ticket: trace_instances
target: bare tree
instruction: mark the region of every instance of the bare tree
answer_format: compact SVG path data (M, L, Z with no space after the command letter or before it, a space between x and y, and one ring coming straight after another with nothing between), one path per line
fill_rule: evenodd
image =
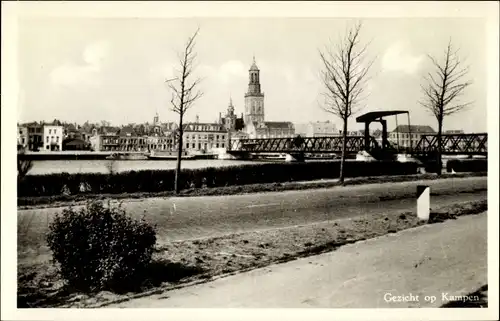
M454 49L451 38L444 52L444 59L440 62L434 57L428 54L428 57L432 63L433 71L428 73L424 78L425 82L421 87L424 94L424 99L419 103L436 117L438 123L437 144L437 173L442 174L442 151L443 153L442 139L443 121L445 117L459 112L470 105L472 102L461 102L460 99L465 90L472 82L464 79L467 75L469 71L469 66L464 66L458 54L460 49Z
M110 122L105 120L101 120L100 125L102 127L106 127L110 126Z
M342 119L343 125L343 130L342 153L340 169L340 182L344 183L344 168L346 156L346 145L348 122L349 117L356 113L363 107L360 103L365 97L364 92L368 78L368 73L374 61L366 59L366 52L369 44L361 45L359 38L361 27L361 23L357 23L354 27L350 28L339 42L325 47L323 51L319 51L322 63L321 77L325 89L323 95L326 103L320 107L326 111Z
M33 165L33 161L24 157L25 151L26 150L22 149L18 151L17 160L17 165L18 181L22 180L29 172L32 169Z
M180 193L180 186L179 182L180 178L183 140L183 119L187 110L193 106L194 102L200 98L203 94L197 87L202 79L198 78L191 80L194 67L194 62L197 56L194 50L196 38L199 32L199 27L194 34L189 37L182 52L178 54L180 69L175 70L176 76L172 79L167 80L168 85L172 92L172 98L171 100L172 110L179 115L179 127L177 133L177 144L178 148L177 163L175 174L175 182L174 188L176 193Z

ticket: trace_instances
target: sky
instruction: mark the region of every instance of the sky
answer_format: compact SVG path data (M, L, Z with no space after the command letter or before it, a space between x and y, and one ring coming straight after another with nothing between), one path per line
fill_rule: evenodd
M449 39L460 49L460 57L471 67L467 78L473 81L462 99L473 102L469 109L445 119L444 129L463 129L467 132L485 132L487 120L486 91L486 46L485 21L479 18L365 18L361 20L340 18L56 18L23 17L18 24L19 122L56 119L78 123L106 120L115 125L152 121L156 112L162 121L177 121L178 116L170 110L171 93L163 81L173 76L173 69L178 66L177 57L189 35L200 28L195 48L197 57L194 75L203 79L199 88L205 93L186 114L187 121L193 121L198 114L200 121L213 122L226 110L231 96L237 115L243 114L245 93L248 86L248 72L254 55L260 71L261 88L265 95L265 118L269 121L290 121L296 123L330 120L341 127L339 118L320 109L323 86L319 75L321 68L318 50L342 37L346 29L358 21L362 22L361 41L369 44L367 56L375 59L367 86L368 96L364 101L365 107L360 113L379 110L410 110L411 124L430 125L437 130L436 119L418 104L423 97L420 85L425 74L432 70L427 54L442 58ZM349 129L363 128L351 117ZM395 127L395 117L388 119L389 131ZM407 118L401 115L398 119L399 124L407 124Z

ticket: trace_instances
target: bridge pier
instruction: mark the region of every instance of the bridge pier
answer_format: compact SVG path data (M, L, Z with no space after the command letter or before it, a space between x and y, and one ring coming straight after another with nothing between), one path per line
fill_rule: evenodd
M286 162L304 162L305 160L304 153L294 153L292 154L286 154L285 159Z
M218 159L221 160L235 160L239 159L239 157L231 154L229 153L219 153L218 155Z
M364 150L359 152L356 155L356 160L359 161L364 161L368 162L372 161L376 161L375 157L372 156L368 151Z
M253 156L248 152L244 152L238 151L240 152L235 152L227 151L227 152L223 154L219 154L218 159L229 160L246 160L253 159Z
M423 163L419 160L420 159L414 157L413 155L409 154L401 154L401 153L396 155L396 160L399 162L415 162L421 164Z

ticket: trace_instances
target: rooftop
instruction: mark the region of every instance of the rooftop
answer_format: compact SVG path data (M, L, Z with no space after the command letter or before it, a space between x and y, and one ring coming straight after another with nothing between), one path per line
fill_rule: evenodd
M194 122L190 123L187 123L183 125L184 132L185 131L217 131L217 132L221 131L225 131L224 125L217 123L205 123ZM197 129L197 126L201 126L206 127L199 130Z
M293 127L293 124L290 122L264 122L265 127L270 128L278 128L287 129Z
M118 131L118 135L123 136L136 136L135 130L130 126L125 126Z
M83 140L79 138L68 138L70 139L66 139L63 141L64 145L78 145L85 144L87 143Z
M110 126L102 126L98 129L100 133L104 134L117 133L120 129L118 127Z
M69 124L67 124L66 129L68 131L77 131L77 129L75 125L71 123Z
M259 69L256 64L255 57L254 55L253 60L253 62L250 68L251 71L258 71Z
M435 133L434 129L431 127L427 125L410 125L412 126L406 125L398 125L393 131L393 132L412 133Z

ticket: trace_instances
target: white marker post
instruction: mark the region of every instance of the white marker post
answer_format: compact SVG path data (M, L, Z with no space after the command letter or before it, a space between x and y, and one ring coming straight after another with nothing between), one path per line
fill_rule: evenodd
M418 185L417 188L417 215L420 220L428 220L430 215L430 187L428 186L422 185Z

